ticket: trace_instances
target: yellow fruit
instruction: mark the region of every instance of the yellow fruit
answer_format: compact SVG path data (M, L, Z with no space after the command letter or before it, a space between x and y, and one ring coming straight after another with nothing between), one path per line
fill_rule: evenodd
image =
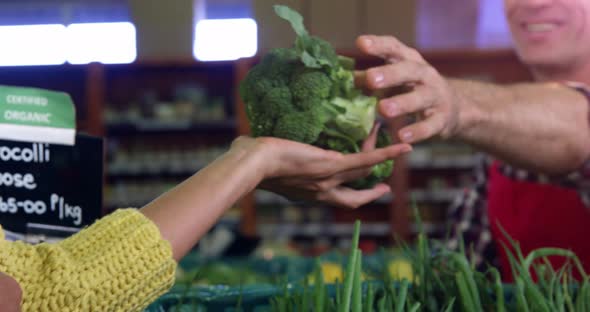
M394 280L403 280L404 278L409 281L413 281L414 279L413 273L412 266L410 262L404 259L396 259L390 261L388 265L388 270L390 277Z
M324 283L328 284L332 284L337 282L338 280L341 284L344 280L344 274L341 265L336 263L328 262L322 262L320 266L321 266L321 270L324 281ZM308 277L309 282L312 284L315 282L314 274L310 274Z
M370 279L370 277L363 272L361 272L361 281L365 281Z

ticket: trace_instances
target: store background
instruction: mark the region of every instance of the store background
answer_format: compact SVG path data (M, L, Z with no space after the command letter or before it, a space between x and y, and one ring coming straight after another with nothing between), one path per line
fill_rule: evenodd
M274 16L271 5L278 2L291 6L302 13L311 32L330 41L341 53L356 57L360 67L377 65L380 61L358 54L354 46L355 36L366 33L394 35L424 53L425 58L445 75L501 82L529 80L529 75L510 50L511 44L499 0L388 0L295 0L281 1L257 0L111 0L105 1L75 0L3 0L0 5L0 84L38 87L69 92L77 107L79 131L106 137L104 209L105 213L121 207L139 207L192 174L224 151L236 135L248 133L247 121L237 94L237 85L260 54L271 48L291 45L294 37L289 26ZM262 240L261 246L289 246L306 255L315 255L337 246L348 246L354 219L363 219L362 241L367 249L393 242L393 235L410 240L416 230L409 207L412 199L416 201L428 231L433 234L444 232L445 211L457 193L471 183L470 171L474 164L473 151L468 147L449 142L432 141L417 146L411 156L398 160L391 181L395 193L355 211L344 211L323 206L294 203L264 191L257 191L243 200L223 217L220 223L246 236L259 236ZM30 39L13 33L9 25L64 25L63 35L32 33ZM113 30L102 24L91 30L70 25L85 25L89 23L123 23L123 28ZM197 58L224 57L234 60L205 61ZM216 24L210 20L226 20Z

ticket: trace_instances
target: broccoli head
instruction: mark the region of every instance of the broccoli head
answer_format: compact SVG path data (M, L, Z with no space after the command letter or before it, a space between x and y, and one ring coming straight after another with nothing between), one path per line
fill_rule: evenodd
M296 12L284 6L275 6L275 12L281 17L289 21L298 36L292 48L275 48L262 57L259 63L250 70L240 85L240 95L245 105L253 136L271 136L292 140L346 153L358 152L363 141L369 134L375 122L377 99L362 94L354 85L354 60L337 55L330 43L320 38L309 35L303 24L303 18ZM390 176L393 163L388 161L374 166L369 177L350 184L356 188L368 188ZM383 131L379 136L388 136Z

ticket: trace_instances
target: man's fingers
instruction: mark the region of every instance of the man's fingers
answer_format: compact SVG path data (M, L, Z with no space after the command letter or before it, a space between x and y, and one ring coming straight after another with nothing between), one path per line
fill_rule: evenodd
M395 87L405 85L409 85L420 84L427 73L427 66L423 64L412 61L402 61L400 62L371 68L366 71L366 84L369 88L376 89L381 89Z
M373 188L365 190L356 190L345 187L339 187L318 196L319 200L328 202L339 207L350 209L356 209L381 197L391 192L391 190L389 186L385 184L376 184Z
M433 94L427 91L426 87L422 86L417 88L414 92L407 93L384 99L380 100L378 107L379 113L386 118L393 118L402 115L426 110L430 108L434 105L435 101Z
M424 61L421 55L416 50L409 47L404 44L396 38L391 36L384 36L364 35L358 37L356 43L358 48L364 53L382 58L392 63L401 60L412 60L418 62Z
M399 130L398 134L401 141L405 143L412 143L421 141L432 137L440 133L443 128L445 124L445 120L443 114L433 114L432 116L424 120L410 125L403 128Z
M355 70L354 73L354 80L355 86L364 90L368 90L367 86L366 85L367 78L366 77L366 70Z

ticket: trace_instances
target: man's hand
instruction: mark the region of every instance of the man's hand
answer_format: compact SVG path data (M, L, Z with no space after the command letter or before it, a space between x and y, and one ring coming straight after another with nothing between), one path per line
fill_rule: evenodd
M20 287L18 283L11 277L1 272L0 273L0 311L5 312L16 312L20 311L20 306L22 298L22 292Z
M341 185L347 182L362 178L368 175L372 166L387 160L393 159L411 150L411 146L406 144L398 144L383 148L374 149L379 126L377 124L372 131L369 137L364 144L362 152L354 154L343 154L335 151L327 150L301 143L269 137L255 140L266 147L267 155L268 172L265 174L266 178L261 187L295 200L319 201L341 207L348 208L355 208L372 201L391 191L387 184L379 184L369 190L355 190Z
M378 111L387 119L408 114L417 114L418 121L399 130L398 135L402 142L413 143L435 136L460 140L490 154L508 164L538 173L559 176L578 170L590 158L590 128L588 122L588 99L581 93L559 83L550 82L503 85L482 82L443 78L432 66L427 63L417 51L406 46L393 37L381 36L360 36L356 43L364 53L383 58L388 64L357 73L357 83L384 95L398 86L411 87L412 91L399 95L381 98Z
M458 99L447 80L440 75L417 51L406 46L394 37L365 35L357 38L357 45L361 51L369 55L377 56L385 60L387 64L379 67L375 67L362 72L357 73L357 82L366 88L387 94L388 89L404 86L411 86L413 91L403 94L381 99L379 103L379 111L383 117L392 118L407 114L417 113L420 121L399 130L398 134L401 141L407 143L417 142L438 135L447 138L453 136L458 126L459 118Z

